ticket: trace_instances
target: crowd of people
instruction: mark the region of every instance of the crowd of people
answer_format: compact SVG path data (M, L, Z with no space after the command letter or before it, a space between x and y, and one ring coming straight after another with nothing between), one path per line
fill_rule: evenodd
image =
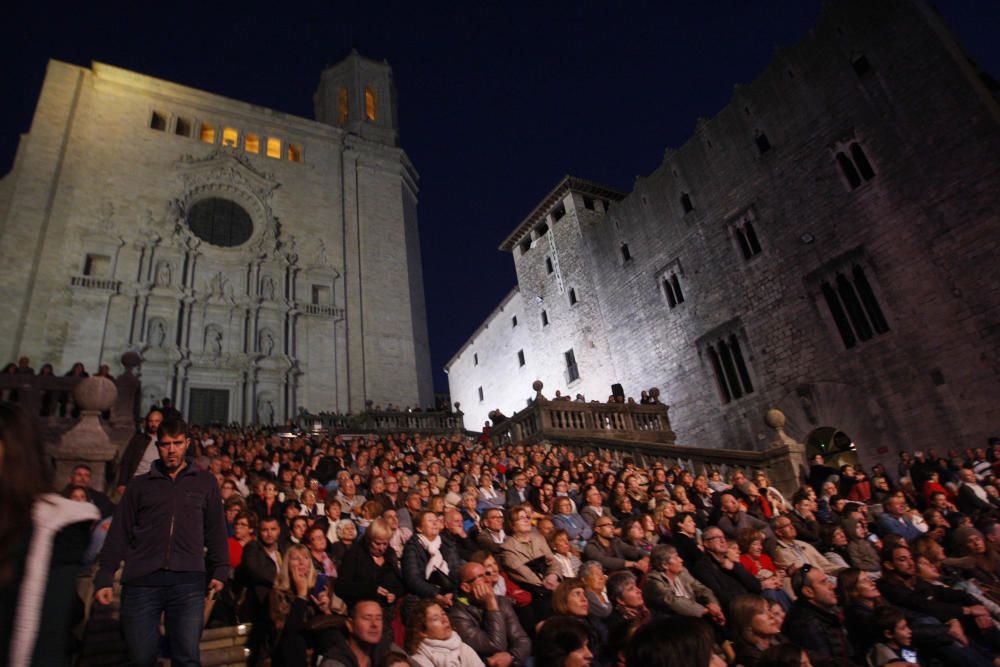
M248 429L180 429L178 415L154 409L122 457L113 487L114 510L78 477L63 492L68 497L101 505L107 537L96 587L107 592L123 548L114 523L134 521L136 485L149 492L150 479L177 473L179 455L199 474L214 479L211 490L193 486L180 501L204 512L196 527L207 535L216 521L223 541L206 538L199 589L211 592L208 625L251 623L251 664L365 667L403 663L425 667L548 667L714 665L1000 664L1000 442L979 450L903 453L896 468L829 465L817 454L800 488L783 496L760 470L704 474L656 463L642 468L629 458L543 445L492 446L460 436L281 436Z

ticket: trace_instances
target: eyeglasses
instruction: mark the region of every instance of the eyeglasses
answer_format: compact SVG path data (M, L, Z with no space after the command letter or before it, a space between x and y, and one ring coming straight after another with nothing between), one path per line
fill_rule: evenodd
M613 526L613 523L608 522L608 523L595 524L595 528L600 528Z

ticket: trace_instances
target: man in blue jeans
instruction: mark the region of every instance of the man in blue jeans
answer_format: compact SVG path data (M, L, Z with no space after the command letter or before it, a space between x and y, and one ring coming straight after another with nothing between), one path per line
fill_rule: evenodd
M158 428L157 443L159 457L148 473L135 477L130 481L116 510L100 558L100 568L95 578L96 600L104 606L112 602L114 573L123 559L121 606L121 625L132 663L140 667L156 664L161 612L165 614L165 625L172 665L200 665L199 644L202 631L206 591L221 591L229 569L227 537L221 496L215 478L187 461L186 456L190 443L185 422L177 416L165 418Z

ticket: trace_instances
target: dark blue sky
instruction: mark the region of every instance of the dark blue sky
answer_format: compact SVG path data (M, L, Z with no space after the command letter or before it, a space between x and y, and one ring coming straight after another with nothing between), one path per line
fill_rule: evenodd
M22 3L6 13L0 113L0 174L9 169L20 133L27 131L49 57L83 65L95 60L301 116L312 117L311 97L323 66L339 61L355 44L366 56L390 61L400 95L401 141L420 173L420 224L435 387L447 389L442 367L515 283L512 259L495 247L567 172L628 191L635 177L654 170L667 146L679 146L689 137L698 116L712 116L728 102L734 84L751 81L765 68L776 46L797 42L817 20L819 0L694 0L659 2L427 2L190 3L179 1L150 3L78 3L75 11L47 2ZM940 0L936 5L972 57L1000 79L1000 0Z

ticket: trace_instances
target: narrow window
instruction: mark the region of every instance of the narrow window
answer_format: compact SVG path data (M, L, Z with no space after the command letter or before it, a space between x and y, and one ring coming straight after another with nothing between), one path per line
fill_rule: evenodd
M567 368L567 378L569 383L573 382L580 377L579 371L573 349L564 352L564 356Z
M525 356L523 350L519 350L517 354L518 361L519 365L519 367L523 367L525 364Z
M730 348L739 378L742 384L743 390L746 394L751 394L754 390L750 377L748 369L744 360L739 342L736 336L732 335L730 338Z
M206 143L213 144L215 143L215 127L207 123L202 123L200 133L200 140Z
M748 247L752 255L760 254L761 250L761 246L753 225L752 221L748 220L744 226L744 233L746 237Z
M574 288L570 288L569 293L569 302L571 306L575 305L577 302L577 296Z
M628 244L623 243L621 246L621 254L623 262L629 262L632 258L629 248Z
M541 310L541 319L542 325L543 327L548 326L549 322L549 319L547 315L547 311L543 310L542 312Z
M852 284L843 274L838 274L836 280L837 290L857 337L862 341L867 341L872 337L873 332Z
M326 285L313 285L312 286L312 305L329 305L330 301L330 288Z
M740 386L731 350L728 344L724 341L718 342L718 351L727 382L734 399L738 399L742 397L743 393Z
M478 353L474 353L474 365L477 366L478 366L479 361L478 358Z
M857 341L837 294L833 288L828 282L824 282L821 286L821 290L839 333L846 348L849 349L855 346Z
M183 118L176 118L175 134L179 136L190 137L192 132L192 124L190 120Z
M151 116L150 127L151 129L159 131L165 131L167 124L167 117L159 112L153 111Z
M842 152L836 153L836 159L839 166L851 189L856 189L861 183L861 179L852 161Z
M110 271L111 261L109 256L97 254L86 254L83 270L83 275L99 278L106 278L110 277Z
M755 138L755 142L759 152L762 155L771 149L771 145L766 135L762 132L757 132Z
M753 393L754 389L749 369L744 356L739 338L736 334L730 334L726 337L706 347L706 351L721 398L724 404Z
M552 274L554 270L553 264L551 259L550 257L546 257L545 259L545 263L546 269L547 274Z
M861 146L856 142L851 144L851 156L856 167L862 178L867 181L872 179L876 175Z
M673 290L677 305L684 302L684 296L680 285L678 276L676 274L672 274L670 280Z
M266 141L266 155L271 158L281 159L281 140L270 136Z
M678 303L676 297L674 293L673 286L669 279L664 279L663 283L663 287L665 295L666 296L669 308L673 309Z
M287 159L292 162L302 162L302 151L301 146L293 144L289 144L287 148Z
M584 208L588 210L595 210L595 200L591 198L587 197L583 197Z
M686 193L682 193L680 200L684 214L690 213L694 208L689 194L685 192Z
M745 260L748 260L757 255L763 250L751 219L745 219L734 227L734 234L741 251Z
M517 318L516 316L512 316L512 328L517 327L518 323Z
M742 252L744 259L750 259L753 255L747 239L743 229L740 225L734 226L734 234Z
M349 104L348 89L345 87L339 87L337 101L338 109L338 120L340 124L347 124L349 117Z
M708 346L708 354L717 386L719 390L723 403L729 403L732 399L732 395L726 382L725 377L719 357L717 352L713 346Z
M229 127L224 127L222 134L222 145L227 147L236 148L239 143L239 134L237 130Z
M374 91L370 87L366 87L364 92L365 98L365 108L367 121L376 121L376 99Z
M852 272L856 289L874 329L876 333L881 334L888 332L889 328L887 321L862 267L855 265Z
M480 386L478 389L479 402L480 401L481 403L484 399L484 395L483 388Z
M532 241L529 235L519 245L522 255L526 254L531 248Z
M863 54L852 60L852 66L857 76L861 77L868 73L871 69L871 65L866 56Z
M260 150L260 140L259 135L252 133L246 133L244 141L244 150L249 153L258 154Z
M553 209L552 214L553 221L557 221L564 217L566 212L564 203L561 202Z

